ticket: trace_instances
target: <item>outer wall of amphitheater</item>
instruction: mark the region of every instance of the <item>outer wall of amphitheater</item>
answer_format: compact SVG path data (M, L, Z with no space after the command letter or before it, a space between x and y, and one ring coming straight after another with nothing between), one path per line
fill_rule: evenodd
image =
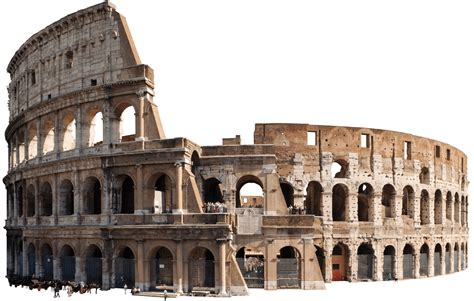
M185 138L166 138L161 124L158 107L154 99L153 69L141 63L125 19L107 1L69 15L33 35L15 54L7 68L12 80L8 88L10 119L5 134L8 145L9 172L3 179L7 192L7 274L100 283L104 287L138 286L143 290L166 290L181 293L206 292L224 295L246 294L248 287L322 289L325 282L405 279L438 276L468 268L468 197L467 158L463 152L445 143L404 133L375 129L299 124L255 124L254 145L241 145L239 137L223 139L221 146L201 146ZM131 110L133 133L124 134L124 114ZM243 187L251 183L260 190L254 194L245 193Z

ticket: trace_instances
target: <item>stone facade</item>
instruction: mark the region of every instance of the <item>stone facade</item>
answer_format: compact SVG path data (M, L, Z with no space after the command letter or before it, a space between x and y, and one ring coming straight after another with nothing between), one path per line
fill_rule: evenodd
M459 150L445 143L404 133L375 129L299 124L255 124L254 145L240 145L240 137L224 139L222 146L201 146L185 138L165 138L157 107L153 100L153 69L141 64L125 20L110 3L105 2L71 14L35 34L18 50L8 66L11 82L8 88L10 121L5 133L9 146L9 171L4 180L7 191L7 274L36 275L46 278L101 282L104 287L138 286L143 290L165 289L179 293L207 291L222 295L246 294L248 287L324 289L324 282L402 279L437 276L467 268L468 228L467 222L468 202L467 157ZM250 182L261 188L264 204L251 208L242 204L241 188ZM134 135L121 135L122 114L131 107L134 113Z

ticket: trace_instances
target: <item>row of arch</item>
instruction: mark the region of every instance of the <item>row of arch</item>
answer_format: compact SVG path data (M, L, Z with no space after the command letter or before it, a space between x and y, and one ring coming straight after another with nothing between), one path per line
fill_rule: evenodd
M38 122L31 122L24 130L20 130L12 138L9 142L10 150L10 169L25 161L33 159L41 155L45 155L54 151L60 151L60 152L73 150L79 147L90 147L102 144L104 135L104 116L101 110L97 107L89 110L85 115L82 122L78 122L76 116L78 114L70 110L59 116L59 120L56 124L54 118L45 118ZM133 105L127 102L122 102L115 108L113 117L109 119L112 129L112 141L127 141L134 140L136 124L136 111Z

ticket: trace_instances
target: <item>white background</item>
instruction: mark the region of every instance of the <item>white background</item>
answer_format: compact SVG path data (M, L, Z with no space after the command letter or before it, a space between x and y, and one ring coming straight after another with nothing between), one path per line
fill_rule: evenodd
M167 137L187 137L201 145L220 144L222 138L241 134L244 145L253 143L254 122L286 122L353 126L396 130L440 140L463 150L471 160L469 167L472 172L474 153L472 131L474 115L470 105L474 97L474 1L420 1L414 0L382 1L259 1L196 1L116 0L117 10L126 16L141 59L155 70L156 98ZM5 70L13 54L31 35L68 14L96 3L100 0L0 1L1 46L0 51L0 127L2 133L8 124L7 91L9 77ZM414 282L413 293L442 297L436 291L443 286L468 284L469 271L455 276ZM0 177L7 174L7 143L0 139ZM6 273L5 231L0 232L1 251L0 274ZM342 289L350 296L365 286L353 284ZM1 220L5 220L5 191L0 194ZM308 296L300 291L291 291L288 296ZM384 283L370 289L389 291ZM326 295L318 293L317 300L331 297L329 288ZM416 287L428 283L421 293ZM465 287L463 293L472 292L471 288Z

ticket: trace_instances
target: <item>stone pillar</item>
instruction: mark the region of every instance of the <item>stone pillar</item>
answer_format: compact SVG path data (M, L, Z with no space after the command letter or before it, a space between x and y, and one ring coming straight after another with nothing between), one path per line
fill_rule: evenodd
M80 171L74 168L73 173L73 180L72 178L73 183L74 191L73 189L74 201L74 214L78 219L77 223L80 224L80 215L83 211L82 206L81 184L80 177Z
M383 281L383 274L384 258L384 250L381 248L383 247L382 243L378 242L374 242L372 246L374 250L374 261L375 265L374 267L375 272L372 278L376 281Z
M348 204L346 204L347 211L346 211L348 215L348 219L346 218L350 223L357 223L358 221L358 194L356 193L349 193L349 195L347 199Z
M414 199L414 224L415 228L420 228L421 224L420 207L420 198L419 196L415 196Z
M394 213L395 213L393 217L394 217L398 226L403 226L402 212L403 196L398 194L395 196L394 209Z
M107 289L112 287L113 283L112 282L113 279L112 274L112 258L102 257L102 287Z
M264 289L269 290L277 290L277 264L276 251L272 240L267 240L265 247L265 256L264 261L265 259L264 280Z
M62 275L61 274L61 261L59 256L56 256L55 252L53 250L53 279L61 279Z
M22 262L23 270L21 271L21 275L26 276L30 276L32 275L28 275L28 247L29 245L27 241L23 239L23 253Z
M42 151L42 147L44 139L43 135L42 126L41 118L37 118L36 123L37 142L37 157L41 157L43 153Z
M184 260L183 255L183 243L181 240L177 241L176 252L176 269L174 273L173 272L174 278L174 282L175 290L178 294L182 294L183 292L183 280L184 276L183 263Z
M146 282L144 270L144 260L145 256L144 251L144 241L140 239L137 243L137 256L135 262L135 276L136 274L135 282L135 286L138 286L142 291L145 290L145 284Z
M76 269L75 277L75 281L79 283L79 282L84 281L84 282L87 280L87 276L85 272L85 261L83 257L79 256L78 257L76 253L75 262L75 271Z
M354 281L358 279L358 261L357 250L358 246L356 245L349 245L349 257L348 268L350 273L349 274L348 281Z
M441 275L445 275L446 273L446 254L445 247L441 247L443 248L441 253L440 260L441 270L440 268L441 274Z
M135 140L138 141L143 141L144 139L144 103L146 95L146 91L142 91L137 93L137 95L139 102L138 111L136 114L136 131Z
M183 213L183 202L182 181L182 168L183 163L179 161L178 160L175 164L176 178L176 184L175 188L176 192L176 197L175 201L176 201L174 208L175 207L173 211L176 213Z
M218 288L219 290L219 295L222 296L227 296L226 287L226 248L227 240L225 238L217 241L219 252L218 267L219 277L220 279Z
M53 202L52 207L52 215L54 224L57 225L58 223L58 219L60 203L61 202L60 197L59 179L59 175L58 174L54 174L53 179L52 196L53 200L51 201Z
M428 277L432 277L435 275L434 260L435 250L435 246L436 245L433 244L429 245L428 262ZM431 221L431 218L430 219Z
M143 187L143 169L141 164L137 164L136 166L135 164L136 172L136 177L137 181L135 185L135 213L140 213L145 211L144 208Z
M322 195L322 201L323 213L322 211L323 217L323 223L326 223L333 220L332 215L332 191L330 192L323 192Z
M325 239L324 242L325 258L325 267L325 274L324 272L325 277L324 281L329 283L332 282L332 259L333 243L331 239Z
M413 255L414 265L413 263L414 273L414 278L420 278L420 260L419 262L420 256L420 250L415 249Z
M78 154L82 153L82 149L85 147L84 134L84 130L90 130L87 128L85 128L85 123L83 119L81 105L77 105L76 110L75 118L76 122L76 136L75 147L77 151Z

